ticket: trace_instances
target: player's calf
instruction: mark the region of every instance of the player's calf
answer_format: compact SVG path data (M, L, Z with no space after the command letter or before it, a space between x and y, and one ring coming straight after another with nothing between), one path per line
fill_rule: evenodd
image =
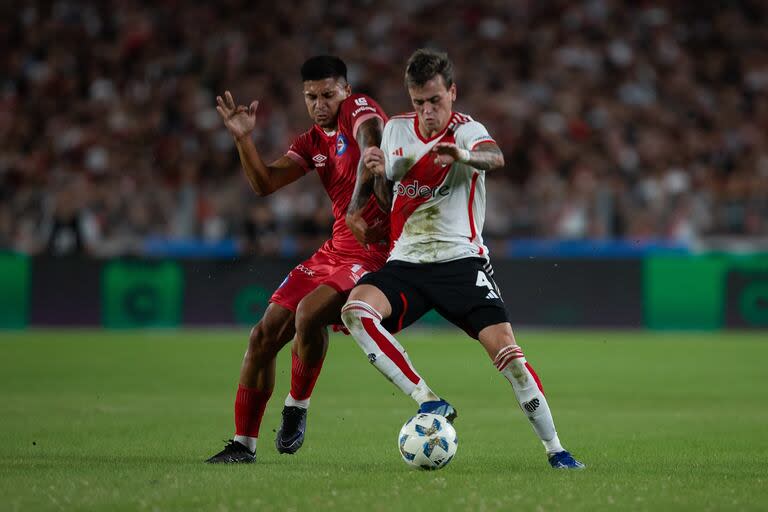
M255 461L255 453L260 427L266 406L271 396L274 385L274 356L294 335L294 313L289 310L271 303L262 319L250 332L247 351L243 359L234 407L235 419L235 434L233 438L222 451L209 458L206 462L213 463L235 463Z
M517 345L508 345L499 351L494 360L494 364L501 374L510 382L517 400L524 414L528 417L534 430L545 446L548 453L554 453L562 451L548 404L541 388L525 359L522 349Z
M543 391L540 379L533 369L526 360L522 350L517 344L511 343L500 349L493 360L494 364L503 376L510 382L521 409L528 418L535 432L545 447L550 465L556 469L583 469L585 465L573 458L571 454L563 448L557 434L549 406Z
M436 401L440 398L436 396L416 371L401 344L381 325L382 317L374 308L364 301L356 300L350 300L342 309L342 320L352 336L367 356L369 361L404 393L410 396L420 404L430 401Z
M517 344L511 343L500 349L493 360L494 364L503 376L510 382L521 409L528 418L535 432L540 439L546 450L550 464L554 468L579 469L585 467L581 462L575 460L562 446L556 431L551 412L542 387L540 380L533 369L526 360L522 350Z
M250 381L257 373L260 368L262 368L274 360L277 354L290 339L286 340L276 337L274 332L271 332L269 326L262 321L252 328L249 335L248 346L243 360L243 364L241 370L241 380ZM255 382L247 382L251 386L255 385Z

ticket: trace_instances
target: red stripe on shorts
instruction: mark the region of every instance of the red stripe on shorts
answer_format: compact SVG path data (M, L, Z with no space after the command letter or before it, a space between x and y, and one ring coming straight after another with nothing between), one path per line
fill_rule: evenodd
M403 309L398 322L398 332L402 330L404 318L408 308L408 302L406 297L404 293L400 292L400 296L403 303Z

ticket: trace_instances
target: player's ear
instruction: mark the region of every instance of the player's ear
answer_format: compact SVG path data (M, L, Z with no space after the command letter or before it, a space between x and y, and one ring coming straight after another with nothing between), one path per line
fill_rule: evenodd
M451 99L452 101L456 101L457 94L457 90L456 85L454 82L449 89L450 95L451 95Z
M343 90L344 90L345 94L347 97L351 95L352 93L351 86L349 83L345 83Z

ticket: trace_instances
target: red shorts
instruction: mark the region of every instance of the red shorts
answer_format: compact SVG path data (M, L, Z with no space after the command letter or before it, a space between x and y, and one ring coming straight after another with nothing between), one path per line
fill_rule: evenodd
M382 267L386 260L388 254L380 252L363 252L357 257L340 255L328 249L324 245L308 259L295 267L288 275L272 296L270 301L295 312L300 301L320 285L328 285L344 295L348 294L362 276L366 274L377 270Z

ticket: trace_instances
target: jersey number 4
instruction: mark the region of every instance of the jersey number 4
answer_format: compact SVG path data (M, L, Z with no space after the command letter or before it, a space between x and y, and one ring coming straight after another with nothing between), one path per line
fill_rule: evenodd
M481 287L486 287L489 291L485 298L488 299L499 299L500 297L497 289L492 282L483 271L478 271L476 282L476 286Z

